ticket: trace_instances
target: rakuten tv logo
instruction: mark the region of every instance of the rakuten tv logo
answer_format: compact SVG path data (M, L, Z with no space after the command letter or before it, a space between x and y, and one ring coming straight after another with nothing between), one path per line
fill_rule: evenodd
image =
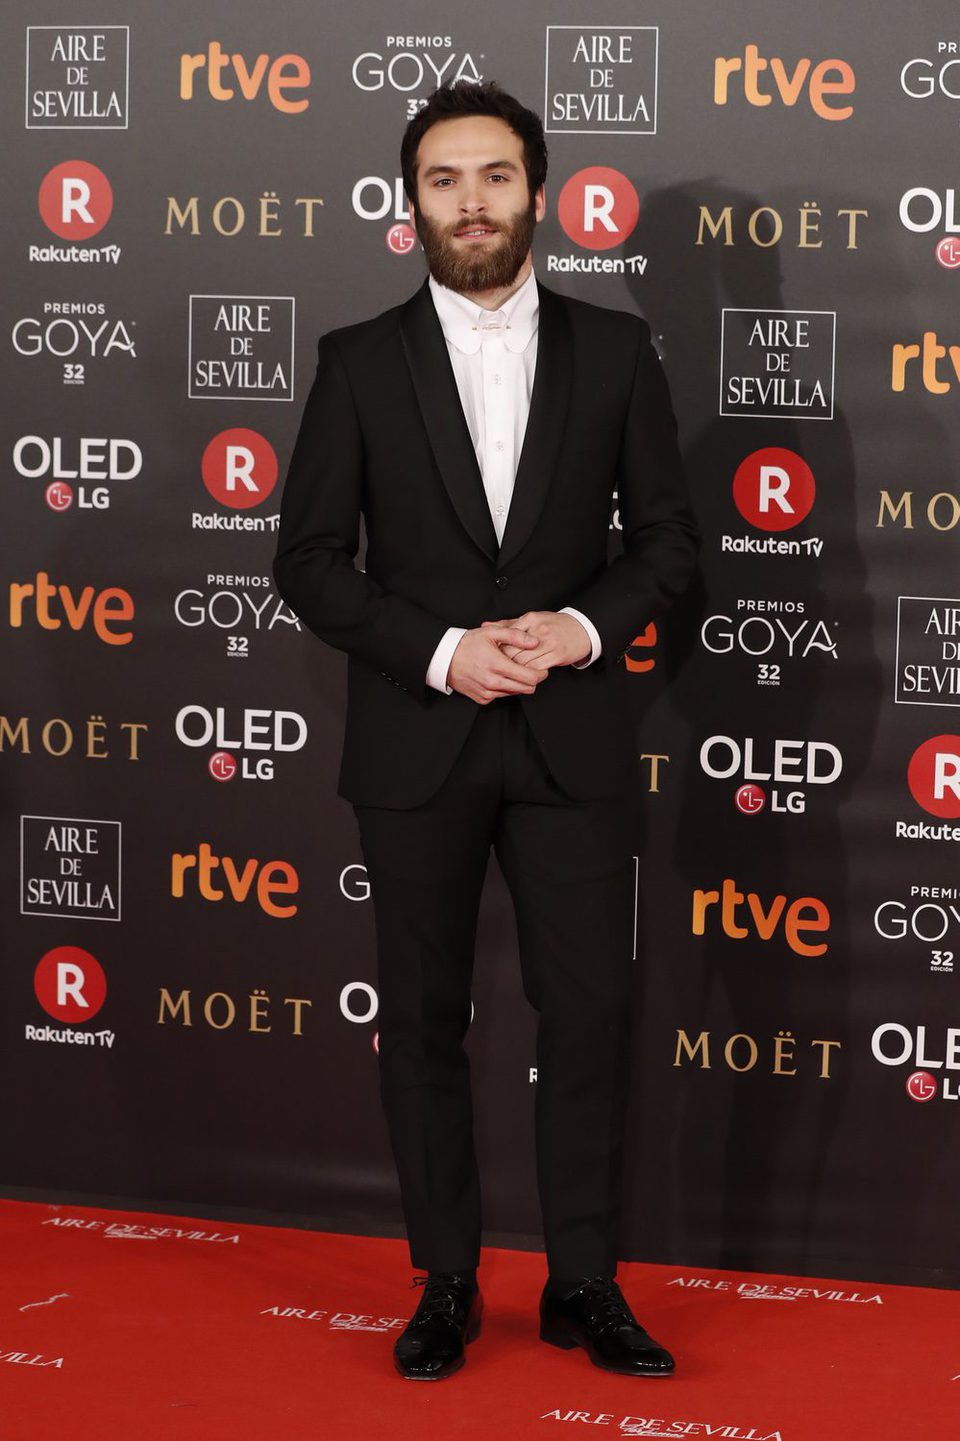
M607 250L625 242L637 226L640 204L637 192L627 177L617 170L604 166L593 166L577 172L563 185L558 202L558 217L563 230L574 243L589 250Z
M779 539L778 534L796 527L810 515L816 496L816 484L812 471L803 458L791 450L779 447L765 447L750 454L739 465L733 479L732 494L738 512L752 527L769 533L763 538L725 534L721 536L721 551L726 554L754 554L821 556L824 542L818 537Z
M801 457L791 450L775 447L769 447L752 452L738 467L733 482L733 495L738 511L750 524L765 531L778 532L793 528L805 519L812 509L816 494L816 486L812 470Z
M803 897L788 904L786 895L776 895L767 907L756 893L740 893L733 879L724 879L721 889L697 890L693 892L692 933L703 937L711 921L727 936L734 940L753 939L771 941L781 928L788 945L795 954L807 957L823 956L828 948L827 942L811 943L804 939L805 932L826 933L830 925L830 914L825 904L817 898Z
M106 175L96 166L85 161L73 160L60 163L48 172L40 186L38 200L40 215L48 229L61 238L75 241L88 239L99 233L110 219L113 206L113 192Z
M939 735L921 744L914 753L908 766L908 782L911 793L917 804L933 815L947 819L960 818L960 735Z
M106 998L107 986L105 974L100 964L92 954L79 947L65 945L54 948L42 957L34 972L34 988L37 999L47 1013L58 1020L75 1024L89 1021L99 1012Z
M234 509L247 509L261 504L275 488L278 475L277 457L270 443L260 433L244 428L223 430L211 440L204 452L201 464L203 482L211 496L220 503Z

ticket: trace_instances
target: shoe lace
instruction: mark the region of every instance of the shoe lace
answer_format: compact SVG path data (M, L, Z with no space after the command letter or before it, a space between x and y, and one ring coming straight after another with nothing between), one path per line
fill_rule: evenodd
M605 1277L591 1278L579 1289L592 1323L605 1328L624 1325L638 1325L616 1281Z
M413 1277L411 1287L423 1286L424 1290L417 1308L417 1319L422 1320L431 1317L443 1317L456 1323L461 1320L469 1304L468 1288L455 1275L430 1277L422 1275Z

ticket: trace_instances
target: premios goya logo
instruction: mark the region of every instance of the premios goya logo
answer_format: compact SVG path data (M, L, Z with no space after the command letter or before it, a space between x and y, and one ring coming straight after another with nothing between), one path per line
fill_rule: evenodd
M755 662L757 685L779 687L791 666L821 658L838 659L837 622L815 619L807 613L807 602L780 599L770 600L739 598L731 613L716 613L706 617L701 626L700 639L704 649L712 655Z
M174 599L174 615L180 624L190 629L219 631L224 635L227 655L233 658L246 658L250 653L251 637L270 634L286 629L301 630L300 621L286 603L275 593L271 579L261 575L239 574L207 574L203 585L181 590Z
M878 904L873 915L874 930L886 942L905 942L911 951L919 951L929 962L931 974L950 975L954 973L957 949L960 942L960 886L912 885L905 898L886 898Z
M37 308L39 312L18 319L12 327L11 338L17 354L33 359L49 356L61 364L63 384L81 385L86 382L88 369L98 362L136 359L137 353L133 335L137 322L113 318L104 302L53 302L47 301Z

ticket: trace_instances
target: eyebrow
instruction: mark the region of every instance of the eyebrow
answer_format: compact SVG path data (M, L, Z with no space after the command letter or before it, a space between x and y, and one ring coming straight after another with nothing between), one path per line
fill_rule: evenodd
M462 174L462 169L454 165L446 164L434 164L422 172L422 179L438 173L453 174ZM477 168L482 170L503 169L518 172L518 166L509 160L497 160L492 162L488 162Z

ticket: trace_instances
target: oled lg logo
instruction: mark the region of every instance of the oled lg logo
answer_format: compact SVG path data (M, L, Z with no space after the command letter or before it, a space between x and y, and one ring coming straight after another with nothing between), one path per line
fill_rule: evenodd
M816 537L782 539L778 533L795 528L807 518L813 507L816 495L816 482L809 466L796 452L780 447L765 447L750 454L739 465L733 479L732 494L738 512L752 527L770 533L764 538L724 534L721 538L721 551L730 554L802 555L820 557L824 542Z
M307 739L307 724L302 716L292 711L246 709L228 722L224 706L212 711L204 706L194 704L182 707L175 718L175 733L181 744L195 749L215 748L208 762L209 774L218 781L228 781L238 774L243 779L272 780L274 776L274 756L293 753L303 749Z
M943 822L938 826L923 822L915 823L895 822L895 833L898 838L960 841L960 826L945 823L960 818L960 735L938 735L924 742L915 750L908 765L907 780L911 795L920 807Z
M15 472L26 479L45 481L44 498L49 508L57 513L65 512L76 502L78 510L102 511L110 507L111 495L106 483L123 482L136 478L142 472L143 458L139 445L127 439L81 438L72 445L59 436L47 437L26 434L14 443L12 458Z
M729 736L713 735L703 741L699 756L701 769L711 780L740 781L734 797L736 808L744 815L757 815L766 808L768 796L757 782L772 783L769 797L771 813L803 814L806 808L806 791L802 787L830 785L838 779L843 769L842 754L836 746L828 742L778 739L765 746L748 736L741 741Z
M49 230L61 239L73 242L85 242L100 233L110 218L113 207L112 188L104 172L89 162L74 160L62 162L48 172L39 188L38 205L41 218ZM28 258L32 262L118 263L121 247L113 245L97 247L74 243L66 245L28 246Z
M218 433L208 444L201 460L201 476L207 491L219 504L233 511L246 511L262 504L273 493L278 477L277 455L270 443L259 433L247 428L233 428ZM280 523L277 513L268 516L226 515L216 512L192 512L192 529L227 531L276 531Z
M592 166L577 172L563 184L558 201L558 217L564 233L579 247L594 251L605 251L624 244L634 232L639 218L640 202L636 189L628 178L620 172L607 166ZM596 254L588 258L547 254L547 272L621 274L627 271L644 274L648 259L643 255L604 257Z
M910 1065L914 1068L905 1083L906 1094L914 1101L929 1102L939 1093L943 1100L960 1100L960 1080L946 1073L960 1071L960 1027L946 1027L942 1043L938 1044L928 1039L925 1024L910 1028L902 1023L888 1022L876 1027L871 1039L873 1060L887 1067ZM941 1079L934 1072L944 1073Z
M945 231L935 243L934 254L937 261L944 269L953 270L960 267L960 243L957 239L960 226L956 212L956 190L951 186L941 192L921 186L908 189L900 198L899 215L901 226L914 233L928 234L934 231Z
M61 1027L25 1025L25 1039L70 1044L112 1046L115 1036L112 1031L84 1031L73 1029L93 1019L104 1005L107 993L107 983L104 971L98 960L88 951L72 945L61 945L46 953L39 962L34 973L34 991L39 1004L52 1018L68 1024Z

